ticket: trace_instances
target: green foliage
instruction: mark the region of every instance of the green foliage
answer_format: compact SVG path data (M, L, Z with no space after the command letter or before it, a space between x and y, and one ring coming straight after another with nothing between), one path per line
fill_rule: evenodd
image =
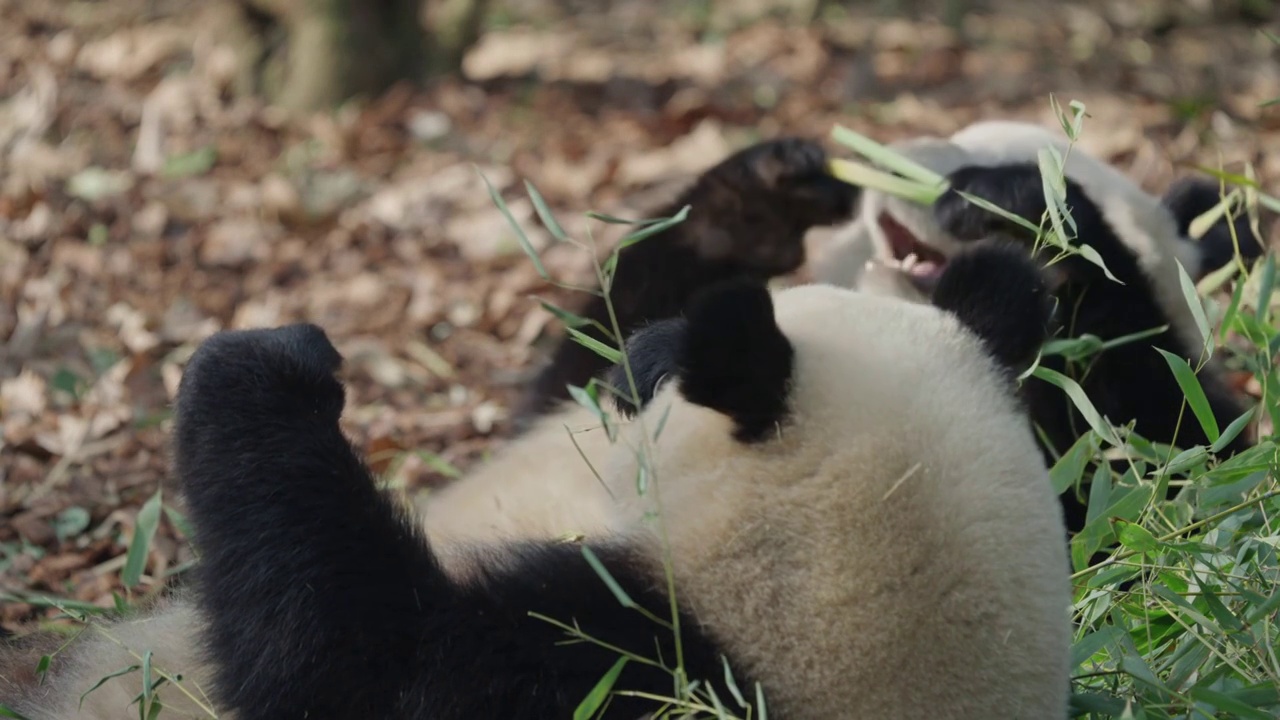
M1276 612L1280 607L1280 524L1280 455L1274 430L1260 436L1256 447L1225 460L1215 454L1262 416L1253 408L1221 430L1210 413L1193 365L1170 353L1162 352L1186 399L1184 422L1198 422L1214 443L1210 447L1158 448L1130 432L1123 447L1130 464L1124 474L1111 470L1096 439L1079 452L1067 452L1053 468L1055 483L1073 487L1094 472L1088 495L1089 524L1073 541L1076 634L1073 709L1087 719L1142 717L1153 719L1274 718L1280 710L1280 663L1275 650L1280 638ZM1212 332L1202 315L1196 319L1209 343L1227 333L1246 338L1250 347L1229 350L1251 368L1264 390L1280 382L1274 363L1280 330L1267 310L1267 269L1275 264L1271 254L1238 283L1220 332ZM1088 558L1100 549L1108 556L1100 562L1086 566ZM1262 286L1254 301L1239 288ZM1178 489L1173 499L1163 500L1166 486Z

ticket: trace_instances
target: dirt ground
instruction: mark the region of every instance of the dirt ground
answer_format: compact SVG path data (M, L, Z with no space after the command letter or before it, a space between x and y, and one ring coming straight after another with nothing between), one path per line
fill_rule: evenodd
M467 76L422 89L403 87L327 116L291 117L235 90L236 45L219 26L216 3L145 0L42 3L0 0L0 588L0 626L11 630L54 612L21 600L49 594L110 606L140 506L163 483L167 406L192 346L215 330L307 320L324 325L349 361L348 428L392 483L416 490L444 481L471 464L508 431L505 410L557 327L532 296L571 305L575 300L540 280L484 191L476 166L505 194L555 277L581 281L590 275L590 258L537 229L521 181L536 184L572 235L585 238L585 209L637 216L655 199L747 141L783 133L825 136L837 121L883 141L921 133L945 134L979 118L1014 117L1053 122L1048 93L1087 104L1083 147L1114 162L1152 192L1197 166L1241 172L1250 162L1264 184L1280 179L1280 107L1263 105L1280 94L1279 46L1249 24L1151 11L1173 3L995 3L998 13L970 15L962 36L929 17L828 14L813 25L694 11L710 4L630 1L592 4L508 3L464 65ZM171 516L161 523L138 594L192 559Z

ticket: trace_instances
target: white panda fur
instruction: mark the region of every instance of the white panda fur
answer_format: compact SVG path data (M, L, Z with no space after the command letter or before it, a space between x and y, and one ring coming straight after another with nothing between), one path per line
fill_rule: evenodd
M769 706L783 717L934 718L1059 718L1065 716L1070 590L1060 569L1066 566L1059 509L1046 483L1043 464L1012 396L998 386L974 339L959 332L956 320L925 306L904 306L900 301L813 284L777 292L777 320L796 348L792 427L777 443L746 449L732 440L730 419L683 400L674 383L657 395L643 416L649 429L669 411L662 437L655 447L662 513L681 602L718 630L722 641L770 691ZM639 520L653 505L635 497L636 455L616 453L608 475L617 495L628 498L618 523L660 552L659 540ZM781 612L779 592L808 612ZM969 622L988 625L982 634L962 630ZM626 437L634 447L639 426L631 425ZM1008 690L987 695L969 689L984 687ZM894 572L907 567L921 572L912 578ZM928 392L920 392L920 378L930 378ZM951 599L935 602L940 587Z
M24 676L33 671L42 653L55 653L63 642L56 638L36 652L19 654L0 664L0 705L7 705L30 720L112 720L137 716L138 709L134 701L144 685L140 668L111 679L89 692L102 678L140 664L145 653L152 652L153 681L160 679L160 673L182 677L177 686L167 681L157 689L156 696L162 699L161 718L230 718L210 713L214 709L205 685L208 677L194 641L200 620L194 604L187 597L177 596L157 603L146 615L108 624L94 622L84 629L75 645L54 655L53 670L42 684Z
M589 409L570 404L539 418L529 429L501 448L478 467L448 485L419 495L414 501L429 537L453 570L462 574L467 570L469 549L504 541L541 540L590 536L606 529L612 498L598 475L612 445L602 423Z

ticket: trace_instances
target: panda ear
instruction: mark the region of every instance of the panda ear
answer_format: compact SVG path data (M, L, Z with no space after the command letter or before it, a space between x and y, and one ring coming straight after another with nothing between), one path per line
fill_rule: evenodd
M934 305L953 314L982 340L989 353L1005 368L1019 372L1028 365L1046 339L1053 310L1052 299L1040 270L1023 247L1008 243L981 246L951 258L941 276L933 295Z
M687 329L678 357L681 393L688 401L717 411L733 419L737 426L735 437L744 443L762 439L785 415L794 354L793 347L777 325L772 298L767 288L756 282L732 281L709 288L691 301L686 311Z

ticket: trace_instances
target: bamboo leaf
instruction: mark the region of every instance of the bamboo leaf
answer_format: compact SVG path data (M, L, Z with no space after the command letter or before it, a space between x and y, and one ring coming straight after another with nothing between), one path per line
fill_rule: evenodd
M625 657L619 657L615 663L596 684L574 711L574 720L589 720L596 716L597 712L601 709L611 693L613 687L629 659Z
M540 194L531 182L525 180L524 184L537 214L548 231L559 241L566 241L568 237L558 222Z
M139 582L146 563L150 545L156 531L161 513L162 491L158 489L143 505L136 518L136 525L121 575L121 581L127 588L135 587Z
M1220 436L1220 431L1205 393L1194 372L1185 360L1161 348L1155 348L1165 359L1176 379L1188 403L1210 442L1216 442Z
M551 279L523 229L511 213L506 203L484 174L476 167L477 171L485 185L492 201L498 208L505 218L515 234L520 247L530 259L539 275L545 280Z
M926 185L937 186L945 184L945 177L926 168L877 142L841 125L836 125L831 132L834 140L846 146L875 163L902 176Z

